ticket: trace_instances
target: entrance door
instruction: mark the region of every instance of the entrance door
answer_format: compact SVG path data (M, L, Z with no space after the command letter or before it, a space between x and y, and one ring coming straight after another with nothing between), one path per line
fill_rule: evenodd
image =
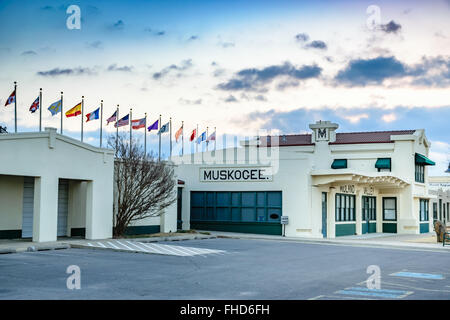
M183 188L179 187L177 189L177 229L180 230L182 229L182 189Z
M324 238L328 237L327 236L327 194L326 192L322 192L322 233Z
M67 236L67 231L68 209L68 180L60 179L58 187L58 207L57 230L57 236Z
M363 234L370 233L375 233L376 231L376 197L362 196L362 232Z

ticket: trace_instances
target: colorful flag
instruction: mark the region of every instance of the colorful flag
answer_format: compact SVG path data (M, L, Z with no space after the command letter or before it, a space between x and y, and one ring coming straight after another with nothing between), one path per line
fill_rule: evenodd
M66 117L73 117L77 116L81 114L81 110L82 104L81 102L69 110L65 113Z
M175 134L175 137L177 143L179 138L183 133L183 126L179 128Z
M149 132L152 130L158 130L159 126L159 120L156 121L151 125L147 128Z
M164 133L169 131L169 122L161 126L160 130L159 130L158 134Z
M197 142L199 145L201 142L206 140L206 131L204 132L199 136L198 135Z
M39 96L33 103L30 107L29 110L32 114L33 113L39 109L39 104L40 106L39 100Z
M144 128L146 123L146 118L141 118L143 119L132 120L132 127L133 129L137 129Z
M216 139L216 131L214 131L206 140L207 143L211 141L215 141Z
M114 127L119 127L124 126L129 124L129 114L125 116L119 120L115 123Z
M5 106L6 106L16 101L16 91L14 90L6 101Z
M88 122L92 120L99 119L99 114L100 108L97 108L96 110L92 112L87 114L86 116L87 118L86 122Z
M196 129L194 129L191 134L190 139L189 141L193 141L195 139L196 133Z
M107 125L111 122L115 122L117 119L117 109L112 116L107 119Z
M52 117L53 116L57 114L61 111L62 102L63 101L59 100L50 105L51 106L47 109L52 113Z

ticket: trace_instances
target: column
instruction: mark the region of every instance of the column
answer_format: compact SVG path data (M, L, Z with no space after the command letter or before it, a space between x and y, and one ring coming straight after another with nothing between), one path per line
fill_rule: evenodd
M34 195L33 228L33 242L57 241L57 219L58 197L58 178L53 176L35 177Z
M357 235L361 235L362 233L362 202L361 189L357 187L357 189L355 195L355 207L356 227L356 233Z

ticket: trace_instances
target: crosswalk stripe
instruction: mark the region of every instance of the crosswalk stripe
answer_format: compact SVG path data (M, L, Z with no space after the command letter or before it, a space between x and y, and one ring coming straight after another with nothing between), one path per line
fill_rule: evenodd
M161 245L154 244L156 245L154 246L156 246L162 250L165 250L170 253L173 254L174 252L169 246ZM175 255L179 255L180 254L175 252Z
M140 250L146 252L148 252L148 250L144 248L143 248L136 243L132 243L129 241L125 241L130 245L132 245L136 247Z
M114 244L114 243L108 241L107 243L116 249L121 249Z
M199 254L201 255L206 253L201 249L194 248L190 247L182 247L185 248L187 250L194 252L195 254Z
M172 250L180 252L178 255L186 256L190 256L190 254L189 254L184 251L179 248L181 247L177 247L173 246L171 248Z
M101 247L106 248L106 247L103 243L99 242L96 243L99 244Z
M128 249L133 251L135 250L122 243L118 240L117 239L117 243L118 243Z

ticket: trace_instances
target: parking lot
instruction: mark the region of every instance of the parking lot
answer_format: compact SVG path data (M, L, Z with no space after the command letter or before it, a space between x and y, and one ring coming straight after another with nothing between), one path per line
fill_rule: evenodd
M417 299L450 299L450 257L448 252L437 252L326 244L311 244L284 241L227 239L208 239L160 243L156 246L141 247L148 250L166 250L165 254L112 251L106 248L98 249L73 249L21 253L0 255L0 299L316 299L392 299L396 300ZM72 265L78 266L81 272L81 289L68 289L66 283L68 276L66 269ZM381 277L380 288L368 289L365 281L372 275L367 273L368 266L379 267Z

